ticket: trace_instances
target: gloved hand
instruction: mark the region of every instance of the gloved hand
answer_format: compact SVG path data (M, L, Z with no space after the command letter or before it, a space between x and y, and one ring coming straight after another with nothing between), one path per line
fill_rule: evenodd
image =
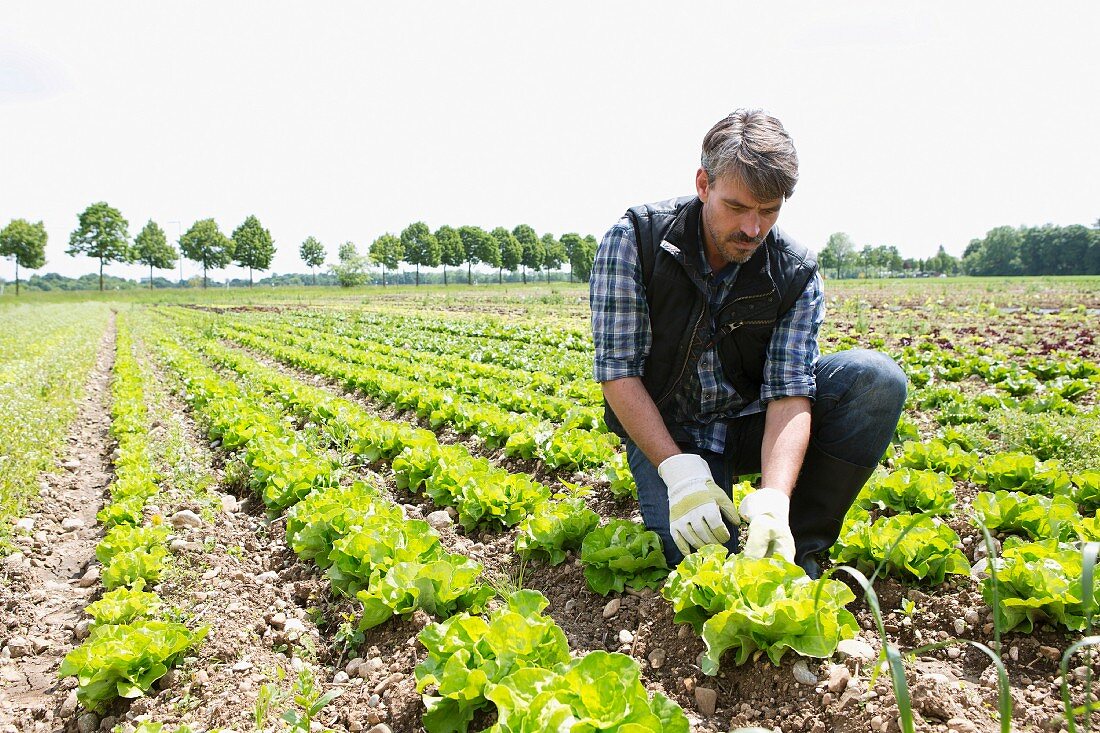
M789 523L790 498L780 491L769 488L762 488L749 494L740 504L740 514L749 522L748 535L744 549L744 555L755 558L767 557L777 553L789 562L794 562L795 546Z
M668 488L670 531L676 545L684 555L707 544L728 542L730 535L722 519L723 514L732 524L740 524L740 518L732 501L714 481L708 464L701 456L694 454L678 454L665 459L658 467L658 473Z

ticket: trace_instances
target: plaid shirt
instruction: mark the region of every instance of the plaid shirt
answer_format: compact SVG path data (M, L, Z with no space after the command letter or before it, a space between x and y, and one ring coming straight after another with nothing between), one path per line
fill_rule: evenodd
M696 369L672 400L672 426L690 437L697 447L720 453L724 450L727 420L763 411L769 401L791 396L816 397L814 366L820 354L816 336L824 318L823 282L817 272L788 312L777 321L766 355L760 398L751 402L739 395L724 375L715 345L701 353ZM645 290L632 225L625 215L606 233L598 249L591 276L590 299L595 355L593 377L599 382L642 376L652 340ZM687 270L701 290L706 293L713 313L735 288L738 265L732 264L715 274L701 252L698 274ZM703 343L709 342L714 324L704 324Z

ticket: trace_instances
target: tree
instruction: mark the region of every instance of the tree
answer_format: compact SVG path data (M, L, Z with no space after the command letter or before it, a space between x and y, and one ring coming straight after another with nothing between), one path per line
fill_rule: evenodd
M496 227L491 234L498 248L499 256L496 264L498 268L498 284L502 284L502 269L507 268L511 273L517 269L522 258L522 247L516 237L504 227Z
M947 274L955 274L958 269L958 260L953 256L947 253L943 245L940 245L936 254L927 261L927 265L932 272Z
M855 247L850 237L846 233L838 232L829 236L825 246L818 255L818 261L823 269L835 268L837 272L837 279L841 278L844 267L850 262L855 252Z
M404 256L403 246L400 238L392 234L387 233L380 236L370 245L370 260L382 266L382 285L386 286L385 273L387 267L392 270L397 269Z
M532 227L525 224L515 226L512 233L519 243L522 249L521 259L520 263L523 267L523 281L526 285L526 272L527 268L538 270L542 265L545 249Z
M317 240L313 236L309 236L300 246L300 257L311 269L313 277L313 285L317 285L316 274L316 267L323 266L326 255L325 249L322 243Z
M566 233L561 236L561 243L570 266L570 282L575 275L581 282L587 282L590 276L596 250L596 239L590 235L584 238L575 233Z
M275 252L275 248L269 231L265 229L254 215L249 215L243 223L232 234L235 262L241 266L249 268L249 288L253 286L252 269L264 271L269 268Z
M207 269L222 269L232 262L235 242L223 234L212 217L195 222L180 239L180 251L187 259L200 263L203 269L202 288L207 288Z
M162 269L172 268L178 259L178 254L174 246L168 243L164 232L157 223L150 219L141 231L135 238L133 250L136 261L148 266L150 270L149 287L153 290L153 268Z
M100 291L103 291L103 269L105 264L112 262L132 262L132 255L129 244L128 222L124 219L119 211L102 201L92 204L80 214L78 228L71 233L67 254L72 255L80 254L99 259L100 263L99 273Z
M546 274L546 282L550 281L550 270L559 268L567 260L565 249L561 242L556 239L552 234L546 232L541 239L544 249L544 255L543 264Z
M443 266L444 285L447 285L447 266L458 267L466 261L465 249L458 231L449 226L445 225L439 228L434 235L440 248L440 260Z
M465 258L468 265L468 284L472 284L472 264L483 262L496 266L500 253L495 239L487 232L479 227L470 225L460 227L458 231L465 251Z
M581 241L581 246L577 252L575 258L570 260L571 270L581 282L589 282L594 264L595 257L598 245L597 241L593 235L586 235Z
M425 223L418 221L409 225L402 231L400 238L404 252L404 260L416 266L416 285L419 286L419 267L423 265L429 267L439 266L441 261L441 248L436 238Z
M355 244L348 240L338 248L338 263L331 268L340 286L345 287L355 287L363 285L367 278L366 268L368 259L359 253Z
M15 263L16 296L20 293L19 266L28 269L37 269L45 265L45 249L48 237L42 221L33 224L23 219L13 219L0 233L0 256L13 258Z

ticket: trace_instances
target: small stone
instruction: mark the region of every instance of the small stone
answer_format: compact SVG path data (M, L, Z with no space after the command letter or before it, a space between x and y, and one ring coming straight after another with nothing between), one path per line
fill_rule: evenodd
M655 648L648 654L648 660L651 668L658 669L662 667L667 657L667 654L665 650L661 648Z
M78 582L79 587L86 588L93 586L99 581L100 575L100 565L94 564L89 566L81 577Z
M367 733L393 733L390 727L384 723L379 723L368 730Z
M686 639L690 635L692 631L692 627L688 624L682 624L677 632L677 637L680 639Z
M204 670L199 670L194 673L193 678L193 683L200 686L209 683L209 674Z
M50 645L48 641L40 637L33 636L29 638L32 649L35 654L40 654L47 650Z
M363 723L358 720L354 718L348 722L347 726L350 733L361 733L364 729Z
M341 670L341 671L336 672L333 678L333 684L345 684L349 682L350 678L347 672Z
M262 583L272 583L276 581L278 577L277 573L272 570L263 572L255 576L255 581Z
M34 519L30 517L25 517L18 520L14 523L14 528L17 532L21 532L27 534L32 534L34 530Z
M987 572L988 566L988 557L983 557L983 558L974 563L971 568L970 575L975 578L980 578Z
M949 659L958 659L961 655L961 650L957 647L950 647L946 649L946 654Z
M815 720L815 721L811 730L811 733L826 733L826 725L821 719Z
M977 733L978 729L977 726L966 718L955 717L948 720L947 722L948 730L957 733Z
M699 712L704 716L708 717L714 715L716 706L717 696L717 692L713 688L699 686L694 688L694 695Z
M77 693L75 689L69 692L69 693L61 704L58 710L58 716L63 719L67 719L72 717L76 710L78 703Z
M1053 647L1042 645L1039 648L1040 655L1055 661L1060 660L1062 655L1061 651Z
M693 677L688 677L683 679L682 683L686 691L691 692L694 690L695 685L695 681Z
M807 662L803 659L799 659L794 664L792 668L792 672L795 679L798 683L809 686L813 686L817 684L818 680L817 676L809 669Z
M841 658L851 658L864 661L873 661L877 656L873 647L865 641L853 638L840 641L837 646L837 652Z
M572 613L575 608L577 603L576 599L570 598L565 602L564 609L565 613Z
M964 634L966 630L966 621L960 618L954 619L954 628L956 636L960 636Z
M80 466L80 462L75 459L69 459L61 463L62 467L70 471L76 471Z
M1014 645L1009 648L1009 658L1014 662L1018 661L1019 657L1019 647Z
M359 670L364 660L358 657L353 657L345 666L345 672L351 677L357 677L359 674Z
M611 599L605 606L602 613L603 619L608 619L613 617L618 614L621 604L621 599L617 597Z
M618 637L620 644L629 644L633 642L634 638L633 633L626 629L619 630Z
M118 718L114 716L106 716L101 720L99 728L100 731L108 732L113 730L116 726L118 722Z
M377 684L373 691L373 692L380 695L387 689L398 682L402 681L403 675L399 673L393 673Z
M880 715L875 715L870 719L869 723L873 730L880 730L884 721Z
M16 636L9 639L5 648L8 651L10 658L17 658L27 656L31 654L31 643L26 637Z
M964 618L967 624L973 626L980 622L980 618L979 613L974 609L967 609L964 614Z
M99 722L99 718L93 713L85 713L77 718L77 728L80 733L94 733L94 731L98 730Z
M424 519L430 526L438 531L441 531L452 526L453 521L450 515L444 510L439 510L429 513Z
M285 613L279 612L271 615L265 619L268 625L278 630L282 630L285 626L287 622L287 617Z
M61 526L62 531L69 532L83 528L85 525L84 521L78 517L68 517L62 521Z
M91 619L82 619L73 627L73 637L76 642L82 641L89 636L90 633Z
M833 693L838 693L842 692L846 689L851 677L849 669L844 665L830 665L827 689Z
M186 509L177 512L169 518L169 522L173 528L179 529L184 528L200 528L203 524L203 520L194 512Z
M220 501L221 511L228 514L237 512L240 507L239 503L236 498L229 494L221 494L219 499Z
M232 671L240 673L251 670L253 666L252 663L246 660L242 660L231 666Z

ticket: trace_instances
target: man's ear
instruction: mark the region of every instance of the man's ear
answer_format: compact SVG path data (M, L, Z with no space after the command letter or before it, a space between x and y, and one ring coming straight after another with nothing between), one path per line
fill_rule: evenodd
M708 194L708 178L704 169L700 167L697 172L696 177L696 183L697 193L700 199L704 202L706 202Z

